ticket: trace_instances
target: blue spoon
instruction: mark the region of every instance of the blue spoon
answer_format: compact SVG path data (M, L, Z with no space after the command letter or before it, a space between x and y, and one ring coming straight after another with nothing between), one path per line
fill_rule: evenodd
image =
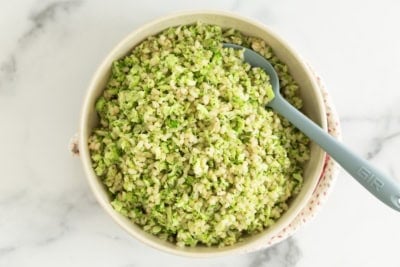
M362 185L377 198L387 205L400 212L400 183L383 173L373 166L367 161L356 155L345 146L320 128L320 127L295 108L282 97L280 93L280 88L278 76L275 70L269 61L254 51L239 45L224 43L222 47L244 50L244 60L252 66L261 68L269 75L271 84L275 95L274 99L267 103L267 106L272 108L278 113L289 120L295 126L312 140L318 144L322 148L351 175Z

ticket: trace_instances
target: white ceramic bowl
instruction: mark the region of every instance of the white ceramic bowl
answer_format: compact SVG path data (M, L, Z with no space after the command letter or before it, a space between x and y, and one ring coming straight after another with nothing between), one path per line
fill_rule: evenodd
M300 192L290 203L289 208L275 224L261 233L248 237L242 242L224 248L210 247L179 248L172 244L161 240L147 233L126 218L114 211L110 204L110 200L105 187L93 171L88 146L88 140L93 128L99 122L94 107L96 99L100 96L110 75L111 65L113 61L126 55L134 47L147 37L158 33L167 28L180 25L192 24L198 21L205 23L218 25L224 28L234 28L245 34L262 38L271 46L278 57L289 66L289 70L300 86L300 93L304 103L303 112L322 127L327 129L325 108L320 91L312 75L302 59L288 44L273 33L262 24L235 14L217 11L192 11L173 14L153 21L135 30L124 39L111 51L97 70L90 84L83 104L79 134L79 149L85 172L91 187L99 203L116 222L130 234L144 243L163 251L185 256L207 257L226 254L242 253L254 250L259 247L291 222L309 200L321 174L323 168L325 153L315 144L311 143L311 160L305 165L304 184Z

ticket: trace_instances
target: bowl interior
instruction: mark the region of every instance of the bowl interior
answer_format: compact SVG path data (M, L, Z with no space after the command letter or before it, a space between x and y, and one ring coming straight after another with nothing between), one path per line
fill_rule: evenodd
M132 33L116 46L106 58L96 72L89 87L83 106L80 129L80 152L85 171L92 189L97 199L102 206L114 219L120 225L131 234L141 241L159 249L181 255L202 257L229 253L250 251L263 246L272 237L289 224L305 205L310 197L319 179L324 164L325 154L315 143L311 143L311 158L305 166L304 183L300 193L290 203L289 210L271 227L260 233L247 238L243 242L224 248L207 247L179 248L174 245L159 239L146 232L112 209L107 191L95 174L91 166L90 156L87 144L88 138L92 130L99 122L94 107L95 101L101 94L109 77L112 62L128 54L132 48L147 37L158 33L166 28L180 25L196 23L198 21L205 23L218 25L224 28L234 28L245 34L262 38L272 47L276 55L289 66L290 72L300 86L300 94L304 102L303 112L315 122L325 129L327 129L325 108L320 91L307 67L301 59L284 41L280 39L264 26L258 23L233 14L222 12L186 12L162 18L145 25Z

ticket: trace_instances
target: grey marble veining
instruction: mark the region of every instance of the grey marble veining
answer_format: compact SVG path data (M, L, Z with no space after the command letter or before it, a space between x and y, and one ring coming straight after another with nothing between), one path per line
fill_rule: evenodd
M29 16L29 20L32 22L32 26L18 39L20 45L23 46L29 45L29 43L32 39L36 38L38 33L43 30L46 25L50 23L54 23L59 12L63 12L67 14L73 10L81 5L82 1L73 0L71 1L66 1L52 2L45 6L41 9L39 11L35 12Z
M61 11L62 12L67 14L69 13L81 5L82 1L74 0L69 1L60 1L50 2L41 9L31 14L28 18L31 24L25 32L19 37L14 51L9 54L3 62L0 62L0 92L10 93L10 87L12 87L12 82L15 81L15 77L17 74L17 61L21 51L28 48L31 43L39 35L44 32L44 28L50 23L57 23L57 17Z
M350 147L395 177L400 178L399 152L400 144L400 92L396 85L400 71L400 34L398 30L400 3L394 0L372 1L319 1L315 0L293 1L254 0L188 1L178 0L164 1L148 0L94 1L23 0L0 2L0 138L0 159L2 171L0 177L0 266L195 266L255 267L260 266L333 266L398 266L397 245L400 241L400 216L378 202L345 173L341 174L331 195L318 216L304 227L293 237L269 249L249 254L211 259L187 259L159 252L136 241L116 225L97 204L87 184L78 158L73 157L67 152L68 141L77 130L82 97L93 72L110 49L129 32L144 23L158 16L183 9L220 9L234 11L265 23L292 44L324 78L341 117L344 140Z
M288 267L296 265L302 256L300 248L297 243L298 242L292 237L270 248L266 249L253 253L249 255L250 260L249 267L270 266L283 266Z
M0 68L0 91L2 87L2 84L13 81L16 71L16 60L14 55L10 55L5 62L1 63Z
M371 140L371 144L364 157L371 161L375 157L381 152L385 145L390 145L390 143L397 140L400 136L399 125L400 119L400 115L395 115L391 113L388 113L383 116L352 117L341 117L341 123L345 126L349 123L366 123L374 127L378 131Z

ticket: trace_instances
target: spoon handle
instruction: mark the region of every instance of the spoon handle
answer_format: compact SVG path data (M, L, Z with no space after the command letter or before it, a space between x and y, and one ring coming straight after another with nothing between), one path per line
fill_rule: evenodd
M400 212L400 182L396 181L373 166L367 161L358 156L341 143L324 131L316 124L291 105L281 95L276 95L275 98L267 105L287 119L295 126L312 140L318 144L337 162L363 186L377 198L387 205Z

